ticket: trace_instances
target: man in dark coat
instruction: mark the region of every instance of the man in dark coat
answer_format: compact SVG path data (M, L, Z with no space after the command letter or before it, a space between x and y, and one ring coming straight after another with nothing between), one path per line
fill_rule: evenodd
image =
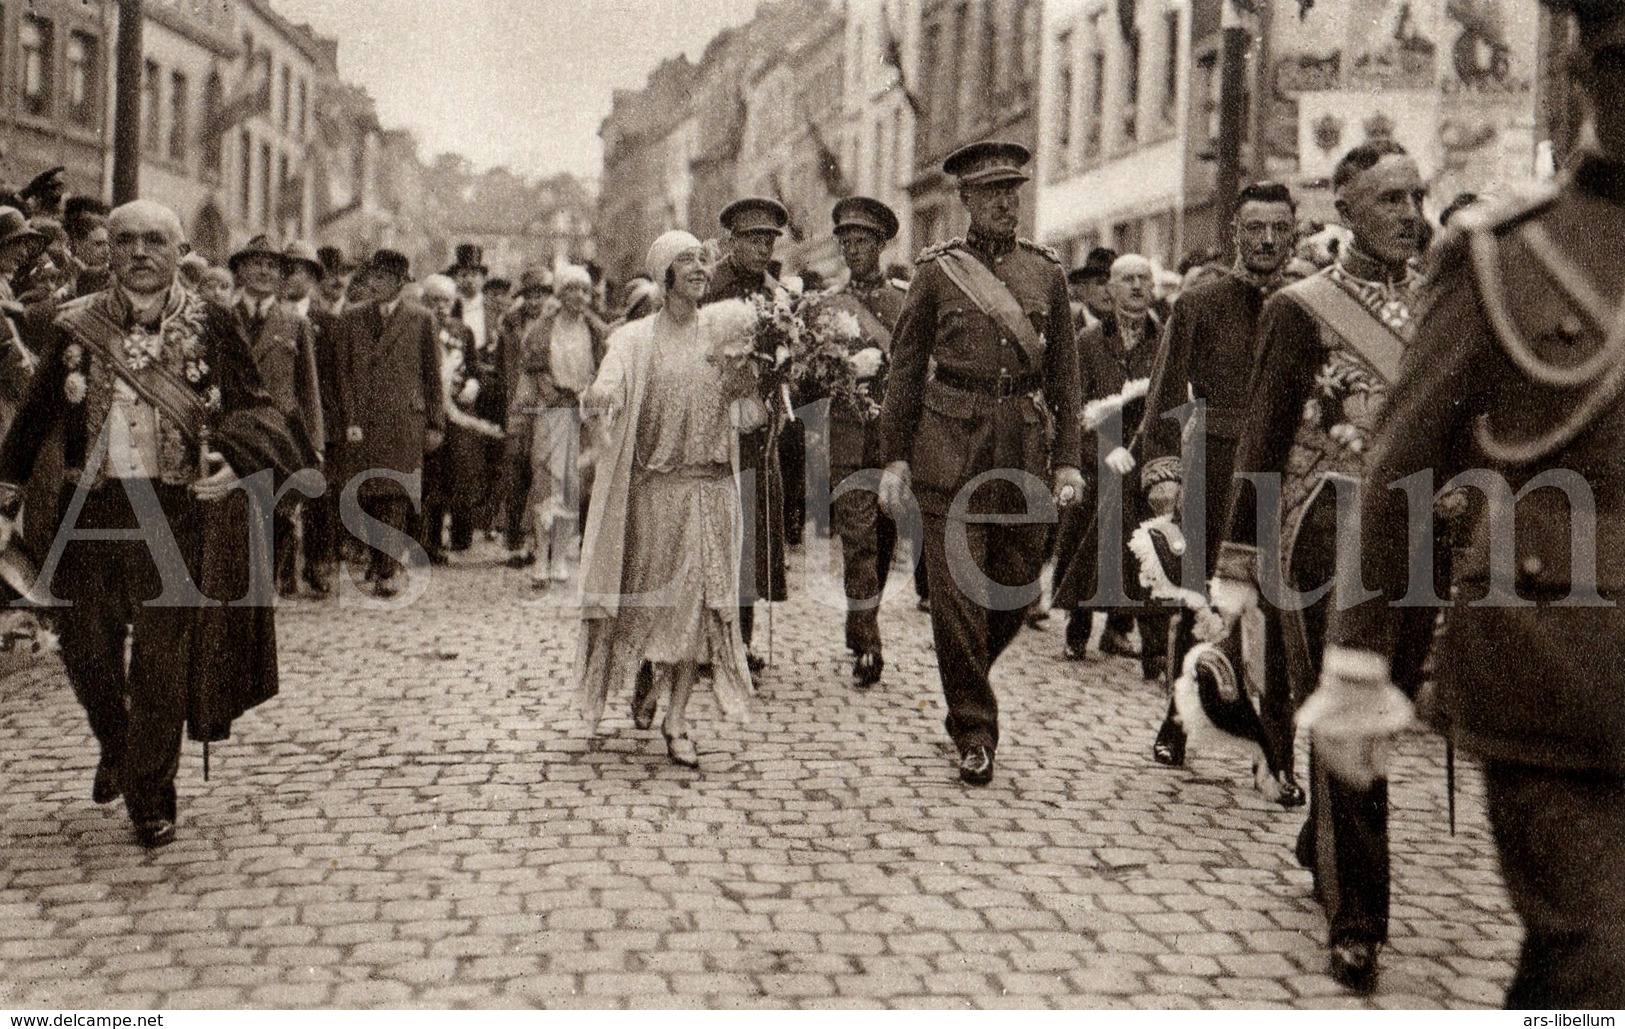
M988 677L992 666L1020 629L1029 603L1038 592L1048 527L1054 519L1053 501L1064 506L1079 503L1084 485L1076 463L1080 445L1078 363L1064 273L1056 254L1016 236L1028 151L1017 143L981 142L957 150L943 164L944 173L956 177L972 223L967 235L925 249L894 334L882 427L887 467L881 483L881 505L899 522L909 515L914 496L921 514L931 589L931 616L937 661L948 710L946 727L959 753L959 777L971 786L989 783L999 736L997 700Z
M342 305L342 281L344 274L342 255L334 248L314 248L307 242L294 240L285 247L282 296L295 312L309 321L313 336L318 393L322 414L322 439L321 466L325 475L332 475L337 467L337 454L347 423L339 407L338 394L337 342L338 312L327 300L330 275L341 283L337 298ZM337 555L339 525L337 499L340 483L330 482L322 495L301 501L303 516L301 547L304 561L302 578L317 596L328 596L331 591L331 574Z
M1056 544L1057 570L1065 569L1056 588L1056 605L1070 610L1066 636L1066 657L1080 661L1089 637L1093 610L1108 614L1100 649L1116 656L1139 657L1145 679L1158 679L1165 673L1169 613L1148 596L1139 583L1126 548L1131 532L1149 516L1138 490L1130 484L1137 441L1130 438L1140 424L1144 409L1143 393L1158 357L1161 327L1151 309L1155 271L1150 261L1138 254L1125 254L1112 264L1108 287L1113 309L1078 339L1080 391L1085 401L1087 435L1078 460L1098 469L1093 503L1064 513ZM1137 624L1141 648L1136 652L1126 633ZM1101 567L1102 558L1115 562L1115 570Z
M785 547L788 485L781 464L781 451L769 452L769 430L764 428L740 436L740 462L755 484L754 497L745 499L753 513L754 531L749 548L753 566L742 570L740 585L740 628L748 649L752 644L755 600L782 601L787 599ZM789 214L779 202L765 198L744 198L728 205L718 218L729 234L729 252L717 268L702 303L773 296L779 288L777 263L772 260L773 247L789 222ZM752 648L749 658L752 670L759 670L763 663ZM772 411L777 398L763 398Z
M315 467L325 452L324 420L319 390L313 326L280 296L288 260L264 235L255 237L228 259L228 267L241 288L232 308L260 372L262 383L303 443L305 467ZM297 591L297 557L295 527L300 516L299 495L290 493L277 507L273 540L279 594L292 597Z
M60 431L69 481L62 491L58 533L42 565L41 586L68 604L61 611L62 654L69 679L101 748L91 799L107 804L122 794L139 841L150 848L173 841L177 814L176 780L184 726L204 740L222 738L233 717L276 692L275 634L264 551L250 547L247 521L240 516L232 533L222 530L221 511L247 509L237 478L269 469L286 475L297 462L285 419L272 405L233 314L184 289L176 279L183 238L179 217L159 204L141 200L114 210L109 221L116 288L64 304L21 413L0 447L0 546L14 531L19 493L45 443ZM223 571L233 586L258 583L247 606L222 607L245 596L240 588L221 589Z
M1336 601L1331 583L1338 563L1338 511L1365 477L1376 421L1414 331L1418 256L1427 231L1421 203L1427 194L1415 161L1390 139L1355 146L1338 164L1332 178L1339 213L1354 237L1330 269L1275 292L1262 309L1258 355L1249 391L1249 414L1238 445L1227 532L1217 561L1213 602L1228 618L1260 602L1267 623L1262 720L1271 745L1270 766L1280 778L1293 767L1294 707L1318 681L1327 617ZM1376 987L1378 954L1388 933L1388 868L1386 780L1358 789L1327 779L1311 749L1310 813L1299 839L1297 858L1313 871L1329 922L1330 973L1347 987L1364 993Z
M1181 518L1188 544L1185 558L1203 571L1202 589L1211 575L1223 537L1237 442L1246 418L1259 317L1265 300L1282 285L1281 271L1296 249L1296 205L1288 188L1278 183L1260 182L1240 190L1233 227L1237 254L1235 264L1227 271L1183 293L1173 307L1160 360L1151 383L1141 435L1143 460L1139 481L1150 509L1158 515L1172 514L1185 500ZM1155 761L1170 765L1182 765L1186 740L1171 703L1152 750ZM1186 425L1194 414L1187 404L1202 403L1201 465L1188 469ZM1193 641L1194 612L1182 614L1171 662L1177 671ZM1302 804L1302 789L1291 777L1283 786L1283 803Z
M884 666L878 620L879 601L891 567L897 536L896 522L878 511L876 489L883 456L880 426L874 412L854 408L850 403L832 398L827 423L829 482L836 494L831 504L831 528L842 544L845 593L847 598L846 645L854 656L853 677L863 689L879 682ZM849 272L848 282L829 294L808 300L808 314L847 312L862 330L863 347L852 355L853 367L860 381L867 381L874 401L883 397L884 365L891 348L891 333L902 310L906 290L887 279L881 271L880 253L899 230L898 218L884 203L869 197L855 196L839 200L832 210L833 227Z
M347 308L339 321L339 405L347 422L337 477L343 515L346 493L359 499L365 540L372 550L367 576L379 597L394 597L401 588L401 564L408 548L417 548L407 534L412 508L420 504L424 455L441 447L445 423L442 396L440 358L433 317L422 306L403 298L402 292L410 277L408 258L394 250L378 250L358 274L366 278L367 301ZM416 489L410 490L393 476L417 477Z
M473 243L458 245L454 264L443 273L455 282L458 294L450 315L468 327L474 344L464 354L464 370L468 378L478 384L472 410L483 420L500 426L505 422L508 387L503 381L504 363L499 344L499 325L504 309L484 289L489 271L483 259L483 248ZM455 552L469 549L476 529L489 530L492 525L502 477L503 440L486 437L475 439L464 437L455 456L445 455L447 461L455 464L460 480L481 486L474 503L452 505L448 548Z
M1625 14L1613 0L1547 1L1579 16L1577 67L1596 116L1596 147L1551 195L1511 207L1457 216L1463 231L1447 238L1434 266L1417 336L1387 408L1361 510L1362 580L1372 598L1336 614L1320 687L1309 703L1326 712L1310 722L1318 759L1338 781L1358 790L1382 777L1366 756L1405 717L1404 691L1415 689L1440 607L1447 607L1433 662L1436 723L1483 762L1487 812L1508 894L1525 928L1517 969L1505 1000L1507 1008L1549 1011L1625 1008L1625 655L1625 559L1620 439L1625 427L1619 311L1625 305L1618 248L1599 244L1625 233ZM1430 582L1429 558L1451 563L1451 590L1419 604L1416 584ZM1450 541L1419 546L1436 506L1448 515Z

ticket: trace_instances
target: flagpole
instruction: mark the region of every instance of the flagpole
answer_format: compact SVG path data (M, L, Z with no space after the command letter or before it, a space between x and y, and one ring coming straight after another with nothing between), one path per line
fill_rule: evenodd
M118 0L118 26L116 44L116 80L113 135L112 202L116 207L139 198L141 126L141 100L143 65L143 17L142 0Z

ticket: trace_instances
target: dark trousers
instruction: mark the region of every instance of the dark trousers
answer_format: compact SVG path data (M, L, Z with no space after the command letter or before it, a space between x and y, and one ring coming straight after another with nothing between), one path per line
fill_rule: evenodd
M528 424L521 435L526 446L511 446L504 453L502 487L505 542L508 550L516 552L525 548L524 524L533 484L532 463L528 445L533 433Z
M318 497L305 499L302 503L302 549L307 577L318 573L325 574L335 561L337 555L339 523L337 504L339 484L329 484L328 490Z
M144 603L162 594L161 578L147 543L139 540L69 542L53 582L54 593L71 604L61 614L61 650L69 681L101 749L101 763L116 769L130 816L135 821L177 817L176 781L186 712L188 665L186 644L197 609L189 606L149 606ZM200 527L187 488L153 484L165 518L196 582ZM78 529L135 529L140 525L124 487L115 481L90 491L76 524ZM64 489L64 508L73 487Z
M1507 890L1526 931L1519 960L1505 1003L1511 1009L1625 1009L1625 890L1620 887L1625 863L1625 777L1617 773L1557 770L1491 761L1485 769L1487 809Z
M300 512L301 502L298 497L286 496L278 505L273 516L273 551L278 587L291 591L296 585L299 552L297 530L302 517Z
M805 426L800 420L787 423L780 432L778 448L783 485L783 513L785 542L790 545L799 545L802 541L806 517L806 474L807 454Z
M379 523L400 533L415 537L422 533L424 522L414 515L410 498L398 490L363 495L358 499L361 510ZM388 578L400 572L406 556L397 542L386 541L382 534L370 526L360 540L368 549L366 578L374 580Z
M878 624L879 600L889 575L897 540L897 528L892 519L879 511L877 494L869 489L852 488L836 497L831 506L831 530L840 539L843 555L843 578L848 607L846 622L846 646L855 654L878 653L882 650ZM835 475L837 483L846 482L849 475L860 475L853 483L864 481L857 469L841 469Z
M948 710L946 728L961 753L977 744L996 750L999 738L997 700L988 677L994 662L1015 637L1025 620L1026 604L1013 604L1009 598L994 597L976 573L1001 586L1017 588L1037 583L1042 567L1046 528L1044 524L1022 525L952 524L939 515L923 515L925 556L931 588L931 620L939 673ZM948 529L964 532L971 567L959 568L957 578L944 536Z

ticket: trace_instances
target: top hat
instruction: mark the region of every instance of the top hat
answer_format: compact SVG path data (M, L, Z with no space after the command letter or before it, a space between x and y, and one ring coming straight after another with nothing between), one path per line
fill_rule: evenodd
M227 266L235 276L241 263L251 258L261 256L271 258L282 268L286 268L286 261L282 252L277 249L266 235L260 234L250 239L243 248L228 257Z
M42 253L49 243L49 238L32 226L24 214L15 208L9 207L0 207L0 249L18 240L26 240L32 245L30 256L26 263L31 263Z
M513 283L509 279L501 277L491 277L482 285L482 292L487 293L500 293L505 294L511 291L513 287Z
M325 278L327 270L317 251L309 242L302 240L292 240L284 248L283 255L285 268L290 268L295 265L303 265L310 270L315 279L319 281Z
M412 282L409 259L399 251L385 248L375 251L367 261L359 269L364 272L373 272L392 275Z
M770 232L776 236L782 235L789 222L789 213L782 204L772 198L750 197L736 200L725 207L719 215L719 223L733 235L741 235L756 232Z
M899 231L899 221L895 213L883 202L866 196L851 196L839 200L834 206L832 213L835 234L839 235L845 229L860 228L876 233L883 242L893 239Z
M947 157L941 167L944 172L959 179L960 186L975 186L1026 182L1031 177L1022 169L1031 159L1030 150L1019 144L1002 141L979 141L960 148Z
M456 246L454 263L446 269L445 275L451 276L460 270L474 270L482 274L488 274L488 268L484 262L482 246L470 243L463 243Z
M21 198L47 200L54 194L59 200L65 190L65 185L63 181L64 167L57 166L39 174L28 183L18 194Z

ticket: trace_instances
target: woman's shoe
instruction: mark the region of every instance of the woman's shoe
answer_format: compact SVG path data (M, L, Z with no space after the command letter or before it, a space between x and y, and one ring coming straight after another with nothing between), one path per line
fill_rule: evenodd
M655 687L655 680L651 669L646 665L640 669L636 681L632 705L632 717L635 727L640 730L647 730L653 726L658 704L658 693Z
M696 746L685 730L674 736L668 733L665 737L669 756L674 763L680 766L695 769L699 769L699 757Z

